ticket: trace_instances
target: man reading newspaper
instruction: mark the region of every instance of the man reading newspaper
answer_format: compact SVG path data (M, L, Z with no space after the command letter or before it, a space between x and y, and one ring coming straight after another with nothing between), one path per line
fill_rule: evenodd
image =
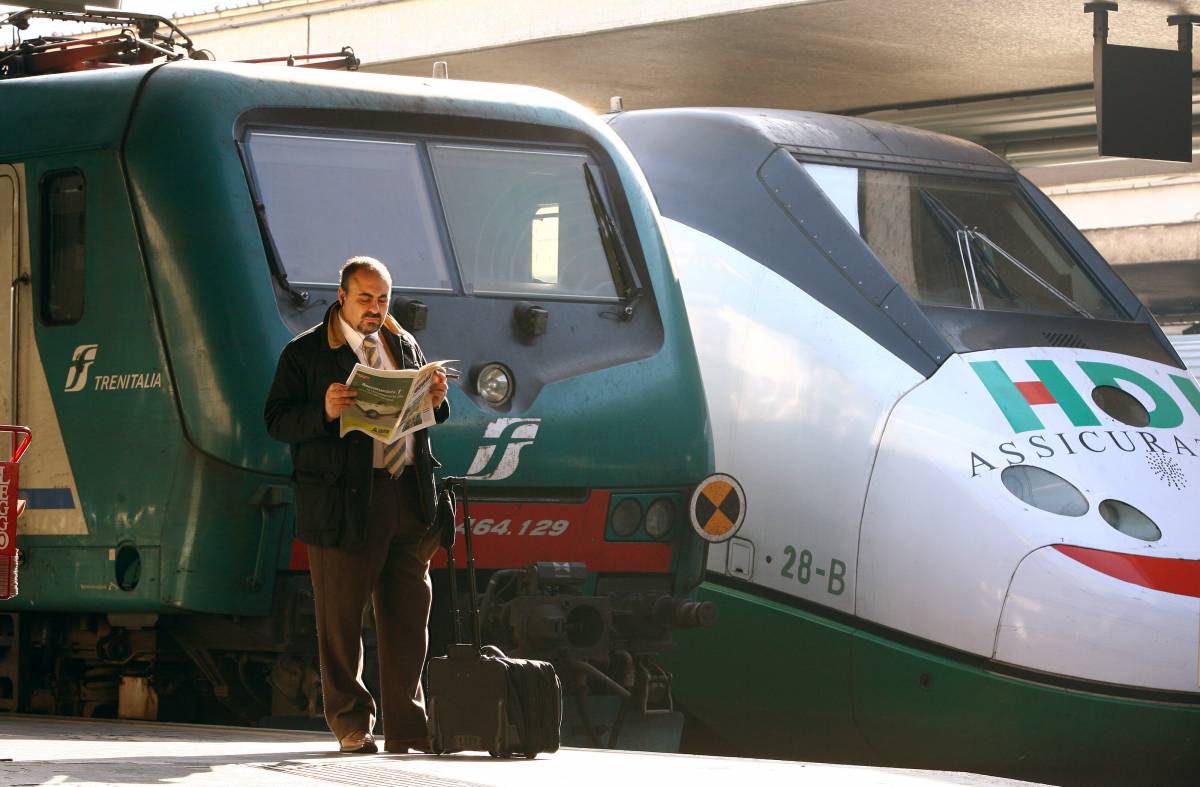
M343 410L340 417L339 435L344 436L352 430L359 430L383 443L385 456L406 447L396 443L420 428L428 428L436 423L431 394L432 387L446 361L426 363L418 370L390 370L357 363L345 385L355 393L354 406Z
M363 683L362 617L368 598L374 602L386 751L429 750L429 739L420 676L426 653L431 590L427 564L438 544L438 534L432 530L436 506L434 467L427 427L449 418L446 373L438 364L427 366L417 342L387 313L391 291L391 273L376 259L355 256L342 267L337 302L329 308L322 323L294 338L283 350L265 408L265 422L271 436L290 444L294 468L297 537L307 545L314 595L325 717L343 752L372 753L378 750L373 735L377 705ZM362 427L345 428L351 407L371 418L369 410L357 407L360 391L345 384L358 364L372 381L401 370L428 387L415 408L406 410L403 400L395 412L374 412L391 424L382 431L392 442L374 439ZM406 431L399 422L406 412L415 431Z

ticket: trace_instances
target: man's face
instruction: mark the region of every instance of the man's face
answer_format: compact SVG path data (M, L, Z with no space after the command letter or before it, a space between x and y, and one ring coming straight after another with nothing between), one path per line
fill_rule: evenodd
M379 329L387 312L390 295L390 288L388 282L378 274L368 269L357 270L351 277L345 289L339 287L339 297L342 318L360 333L365 335L373 333Z

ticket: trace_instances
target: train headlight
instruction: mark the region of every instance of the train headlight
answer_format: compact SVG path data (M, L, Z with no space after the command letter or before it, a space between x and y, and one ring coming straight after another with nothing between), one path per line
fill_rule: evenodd
M671 532L674 522L675 512L673 503L666 497L655 500L647 510L645 521L645 527L647 534L656 539L662 538Z
M1107 499L1100 503L1098 508L1100 514L1111 527L1126 535L1146 541L1155 541L1161 538L1161 531L1151 519L1139 510L1128 504L1117 500Z
M513 387L512 375L508 368L498 363L489 363L482 368L476 376L476 390L479 396L490 405L497 406L504 404L511 398Z
M1089 505L1086 499L1078 489L1059 475L1039 467L1024 465L1012 465L1002 470L1001 479L1005 487L1015 496L1031 506L1050 513L1075 517L1082 516L1088 511Z
M634 534L640 525L642 516L642 506L635 498L626 498L618 503L612 514L612 530L617 536L628 537Z

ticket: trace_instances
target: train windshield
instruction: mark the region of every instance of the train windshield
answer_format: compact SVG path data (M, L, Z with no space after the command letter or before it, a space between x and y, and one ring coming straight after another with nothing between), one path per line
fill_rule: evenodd
M1120 320L1126 316L1080 265L1023 198L1014 182L981 177L941 175L804 163L805 170L903 288L921 305Z
M583 154L474 146L434 144L429 146L435 177L445 210L451 238L467 292L616 299L617 292L584 172L590 158Z
M334 281L339 264L354 255L368 255L387 262L394 273L396 287L441 290L452 288L448 263L440 241L434 206L426 186L419 146L413 143L299 134L253 132L248 135L249 158L275 250L292 284L327 284Z
M479 145L462 145L311 134L253 131L247 137L248 159L279 260L291 283L330 284L339 262L355 255L372 255L391 265L397 288L453 291L452 269L456 266L466 292L591 300L617 300L614 266L602 241L600 220L585 168L594 164L583 152Z

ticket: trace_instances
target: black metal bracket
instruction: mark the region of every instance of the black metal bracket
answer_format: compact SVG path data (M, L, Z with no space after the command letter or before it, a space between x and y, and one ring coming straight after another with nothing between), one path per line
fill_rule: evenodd
M392 311L395 317L405 329L412 333L420 332L426 328L428 320L428 306L418 299L408 298L401 298L393 302Z
M1192 25L1200 25L1200 15L1189 14L1169 15L1167 19L1168 26L1178 26L1178 51L1192 55L1193 36Z
M1103 48L1107 43L1109 29L1108 20L1109 12L1118 12L1118 3L1112 0L1098 0L1093 2L1085 2L1084 7L1084 12L1093 14L1093 35L1097 46ZM1193 34L1192 27L1200 24L1200 15L1192 14L1175 14L1167 17L1167 25L1173 27L1178 27L1178 51L1191 55L1193 46Z
M1096 2L1087 2L1084 6L1084 12L1096 14L1093 18L1093 35L1097 46L1103 47L1107 42L1108 32L1108 13L1118 11L1118 3L1111 0L1103 0Z
M545 308L531 303L522 301L514 306L514 318L521 333L527 337L532 338L545 334L548 326L549 313Z

